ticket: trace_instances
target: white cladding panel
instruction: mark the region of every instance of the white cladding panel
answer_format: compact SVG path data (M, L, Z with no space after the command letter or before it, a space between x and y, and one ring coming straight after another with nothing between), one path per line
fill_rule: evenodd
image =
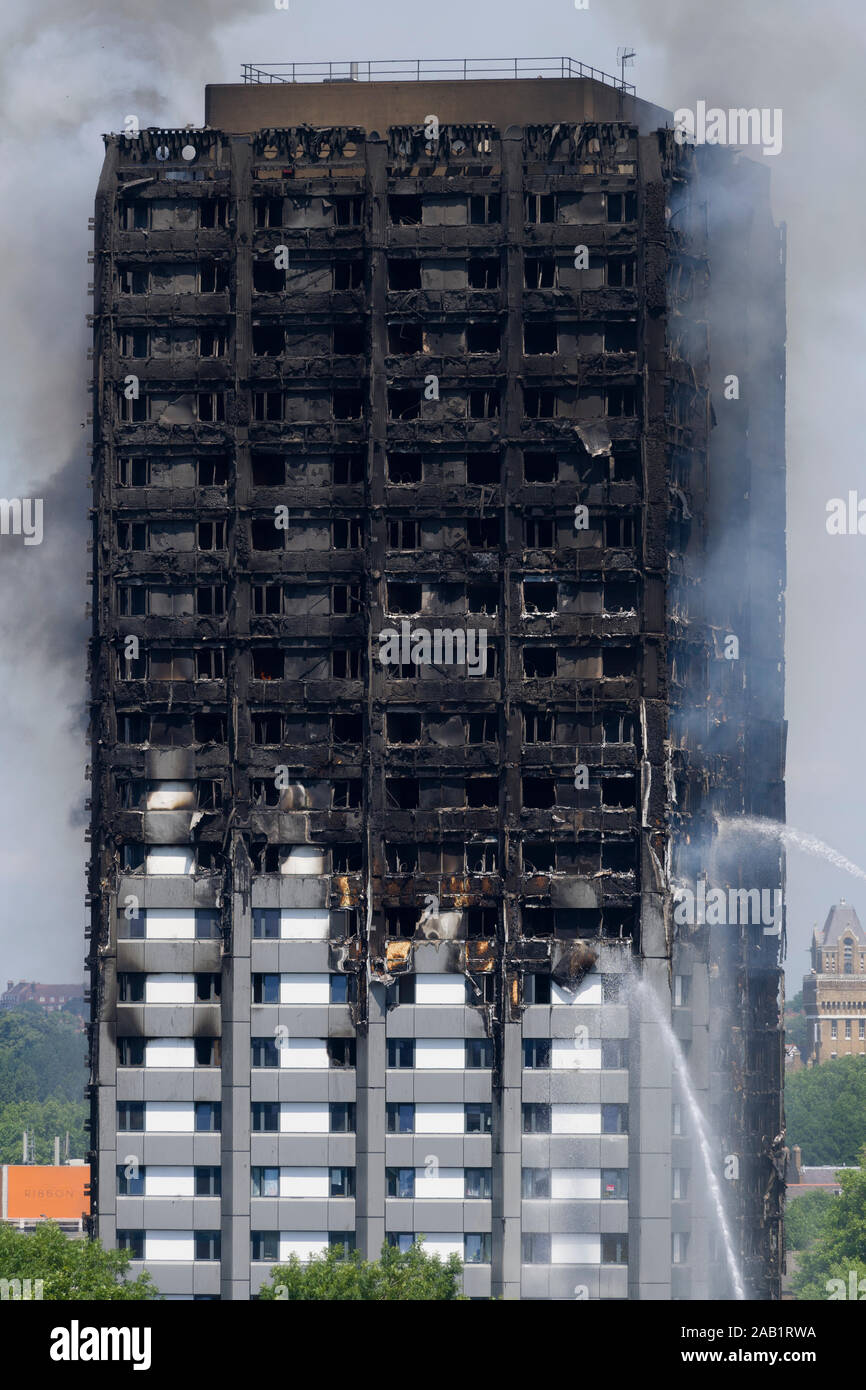
M557 1200L579 1199L590 1200L601 1200L601 1175L600 1170L591 1169L553 1168L551 1172L551 1198Z
M280 980L280 1004L327 1004L329 1000L329 977L328 973L315 974L300 973L296 974L282 974Z
M327 940L329 935L330 915L328 909L301 908L303 909L281 909L280 924L280 935L282 939L307 940Z
M420 973L416 974L416 1004L425 1005L437 1004L460 1005L465 1004L466 994L465 976L461 975L447 974Z
M195 1003L195 979L193 974L157 974L145 976L145 1002L149 1004L166 1004L189 1005Z
M442 1069L463 1070L465 1066L465 1044L463 1038L417 1038L415 1046L415 1070L428 1069Z
M551 1265L575 1264L596 1265L601 1264L601 1251L600 1236L560 1232L551 1234Z
M195 806L195 787L193 782L161 780L146 793L146 811L164 811L193 810Z
M570 1104L551 1104L551 1134L601 1134L601 1104L589 1104L574 1103Z
M195 1257L195 1248L194 1235L190 1232L150 1230L145 1232L144 1251L144 1259L151 1261L193 1261Z
M145 1106L145 1132L188 1133L194 1132L194 1101L146 1101Z
M329 1064L326 1040L318 1038L299 1038L287 1037L278 1043L280 1065L284 1068L307 1069L327 1069Z
M166 846L150 845L147 851L145 867L147 875L188 875L194 873L194 852L186 846Z
M315 1133L328 1133L330 1126L330 1115L328 1101L320 1102L282 1102L280 1112L280 1131L286 1133L310 1134Z
M174 1038L148 1039L145 1050L145 1065L149 1068L175 1068L182 1069L193 1068L195 1064L195 1048L193 1039Z
M429 1176L426 1168L420 1166L415 1173L415 1198L421 1200L430 1200L443 1199L464 1201L464 1170L460 1168L440 1168Z
M171 1198L180 1197L191 1197L195 1195L194 1171L193 1167L175 1166L149 1166L145 1167L145 1195Z
M280 1232L279 1248L281 1261L286 1261L293 1253L302 1261L309 1260L312 1256L326 1253L328 1246L328 1237L327 1232L288 1232Z
M147 908L145 915L145 930L147 939L178 940L195 939L195 909L175 909Z
M448 1102L444 1103L418 1103L415 1107L415 1134L463 1134L465 1126L465 1115L463 1103L458 1102Z
M280 1197L291 1198L310 1198L327 1199L330 1195L330 1177L328 1168L318 1167L288 1167L282 1169L280 1175Z
M448 1259L452 1254L456 1254L462 1259L464 1251L464 1241L462 1233L432 1233L425 1239L423 1249L429 1255L439 1255L443 1261Z
M552 981L551 1002L555 1005L600 1005L602 1001L602 979L598 973L591 973L584 977L576 991L572 992L566 990L554 980Z
M601 1042L595 1039L585 1039L581 1031L575 1038L556 1038L552 1040L551 1057L552 1069L601 1070Z

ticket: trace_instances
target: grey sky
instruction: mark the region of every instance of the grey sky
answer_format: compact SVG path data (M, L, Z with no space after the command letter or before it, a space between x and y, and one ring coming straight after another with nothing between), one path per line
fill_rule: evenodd
M864 690L864 654L857 623L866 575L866 537L828 537L824 526L826 499L866 486L856 419L865 393L862 379L864 202L859 167L865 22L853 0L815 6L772 0L695 6L694 0L590 0L590 10L577 11L572 0L543 0L508 7L443 0L434 6L382 0L371 6L292 0L289 12L274 10L273 0L139 3L101 0L88 6L39 0L0 21L0 229L3 237L0 492L46 498L44 544L24 549L20 538L0 537L0 753L4 773L0 787L0 977L81 978L84 949L84 675L87 467L84 450L88 229L106 129L120 129L128 112L147 124L202 122L205 82L237 80L242 61L568 55L613 72L619 43L638 49L632 77L640 96L672 109L696 103L783 108L785 148L772 164L776 217L788 222L789 410L788 762L789 820L862 864L866 859L863 761L866 744L853 717ZM788 886L790 988L797 988L811 926L842 895L866 918L866 894L840 870L791 853Z

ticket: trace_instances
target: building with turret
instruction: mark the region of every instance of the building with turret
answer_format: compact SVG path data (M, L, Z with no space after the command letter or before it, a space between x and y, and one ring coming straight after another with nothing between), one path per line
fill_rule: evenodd
M866 935L854 907L842 899L830 909L822 931L814 930L811 948L811 972L803 979L803 1002L807 1025L808 1063L815 1064L840 1056L866 1055Z

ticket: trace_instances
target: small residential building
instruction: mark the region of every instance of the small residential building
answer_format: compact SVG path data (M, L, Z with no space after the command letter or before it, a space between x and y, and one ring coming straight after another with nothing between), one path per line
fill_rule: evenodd
M59 1010L72 1001L84 1001L84 987L82 983L74 984L45 984L33 981L13 981L8 979L6 989L0 996L0 1009L15 1009L27 1003L36 1003L47 1012Z

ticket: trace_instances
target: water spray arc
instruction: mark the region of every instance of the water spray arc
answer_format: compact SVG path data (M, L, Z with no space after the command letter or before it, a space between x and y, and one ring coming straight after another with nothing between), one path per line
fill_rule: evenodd
M636 997L645 1002L654 1022L658 1025L673 1060L697 1137L706 1178L720 1235L724 1246L726 1262L736 1300L744 1301L747 1297L725 1209L722 1191L714 1165L706 1118L698 1102L681 1046L654 990L648 982L635 976L631 983L631 988Z
M780 839L786 848L798 849L805 853L821 858L857 878L866 880L866 871L817 838L783 823L758 817L738 817L734 818L718 817L717 824L721 835L740 833Z

